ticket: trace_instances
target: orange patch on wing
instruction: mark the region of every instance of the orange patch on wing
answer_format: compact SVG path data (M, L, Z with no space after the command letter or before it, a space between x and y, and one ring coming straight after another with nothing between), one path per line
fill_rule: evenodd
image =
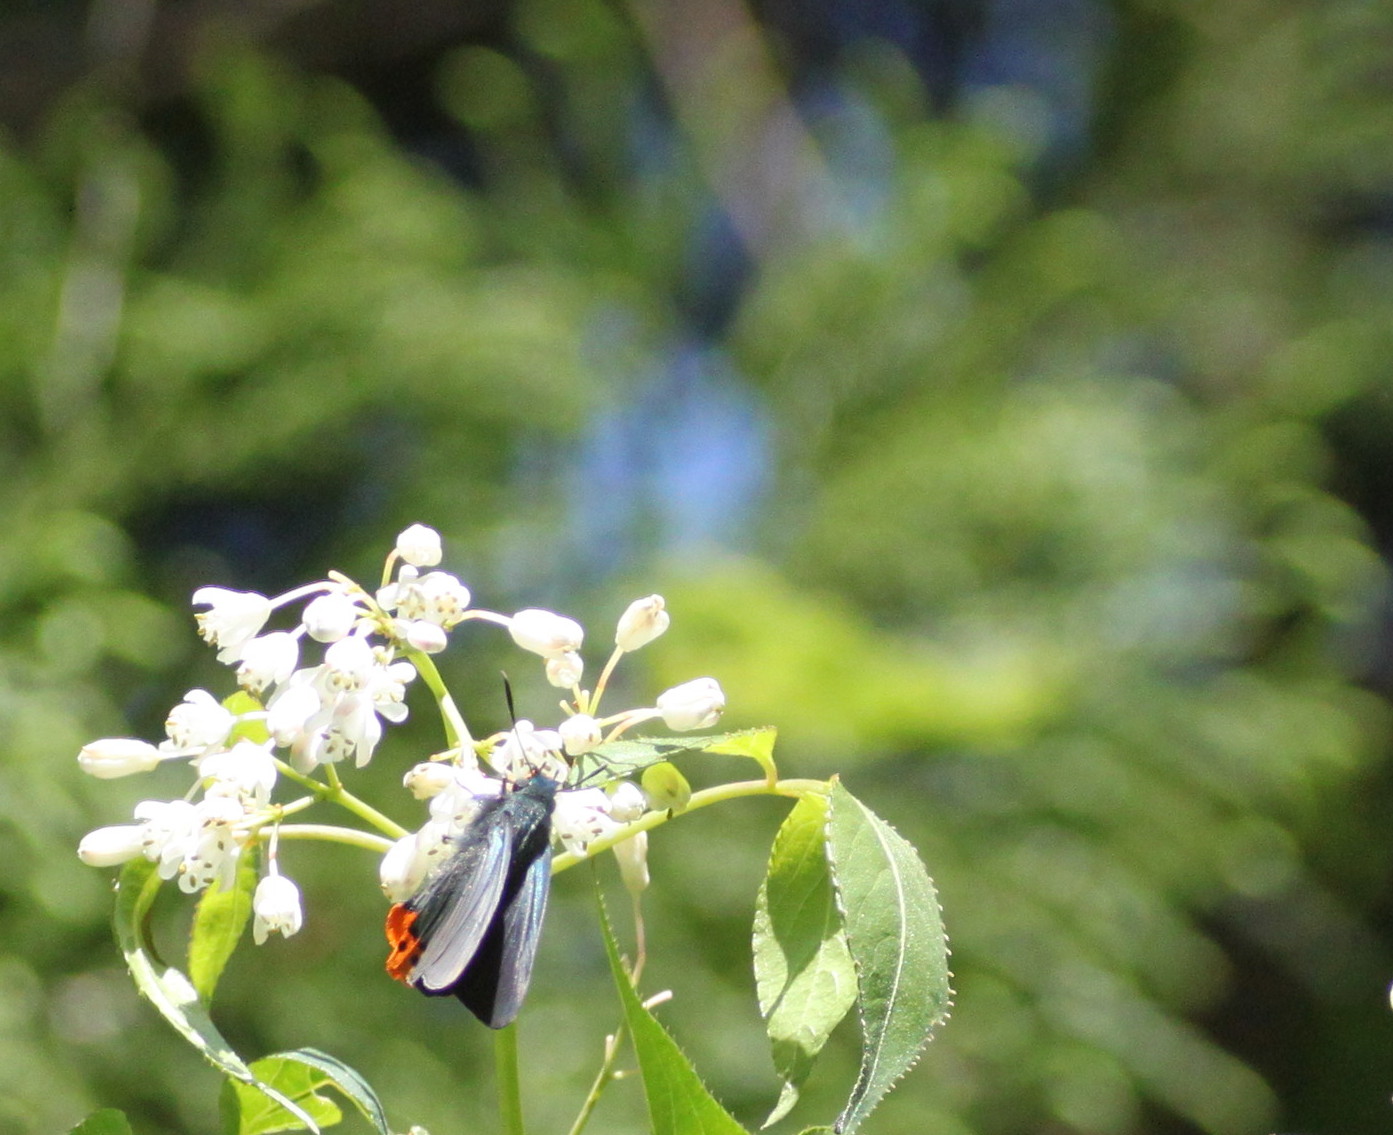
M410 975L421 952L422 944L411 929L418 915L403 902L391 906L386 919L385 930L390 952L386 964L386 971L393 978L404 983L409 983Z

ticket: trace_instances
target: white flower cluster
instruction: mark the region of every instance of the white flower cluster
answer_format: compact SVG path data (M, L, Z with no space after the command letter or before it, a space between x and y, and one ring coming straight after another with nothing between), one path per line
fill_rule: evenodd
M564 783L568 769L565 757L585 753L643 721L660 718L674 731L707 728L724 710L724 694L713 678L697 679L664 692L652 707L597 718L599 698L618 659L661 635L670 622L662 598L655 595L632 603L618 622L613 653L593 693L581 689L583 628L575 621L550 611L529 608L509 616L470 607L471 592L457 577L435 569L442 556L440 536L430 528L415 524L399 536L375 595L340 574L273 598L215 587L200 588L193 596L201 635L234 670L249 709L237 713L200 688L191 691L168 715L165 740L157 745L123 737L85 745L78 758L82 770L102 779L146 772L171 759L190 760L198 780L182 799L144 801L135 808L135 823L97 829L80 841L79 856L88 864L108 867L142 855L187 892L232 884L241 851L271 828L269 866L254 895L254 939L261 943L270 932L293 935L302 923L299 890L278 869L274 831L283 816L313 802L313 796L285 807L271 803L279 773L307 776L322 765L369 763L382 736L383 722L398 723L406 718L405 692L418 670L399 653L434 654L447 646L449 632L467 619L504 625L519 646L543 657L547 679L573 695L556 730L538 729L526 720L474 750L469 744L407 773L406 785L418 799L430 799L431 818L421 830L398 840L381 863L383 889L396 900L410 893L449 850L477 811L478 799L508 790L506 786L539 774ZM597 788L563 792L557 796L552 827L564 845L577 853L643 813L643 791L626 783L609 793ZM646 884L643 834L615 846L629 886ZM289 630L265 630L274 612L305 600L298 623ZM324 645L320 662L301 667L301 650L306 641ZM498 777L485 776L477 766L482 753Z

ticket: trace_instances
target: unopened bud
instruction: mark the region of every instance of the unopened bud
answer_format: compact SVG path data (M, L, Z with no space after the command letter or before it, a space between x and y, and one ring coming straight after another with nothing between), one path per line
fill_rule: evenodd
M583 673L583 660L579 652L569 651L559 656L547 658L545 664L545 671L548 682L553 686L564 689L570 689L579 684Z
M714 678L707 677L693 680L668 690L658 697L656 703L666 725L677 732L711 727L718 721L725 709L725 696L719 684Z
M567 718L558 725L558 731L563 740L565 751L568 755L575 756L585 753L599 745L603 737L603 731L594 717L583 714L577 714Z
M441 537L434 529L422 524L413 524L398 535L396 543L396 551L400 558L408 564L418 567L430 567L440 563L443 555Z
M615 636L615 643L618 648L626 652L636 651L660 635L668 628L670 621L662 596L655 594L631 603L619 620Z
M80 750L78 760L81 769L88 774L101 779L113 779L154 769L160 762L162 755L156 747L142 740L117 738L94 741Z
M583 628L576 621L544 609L525 609L514 614L509 623L509 630L515 642L523 648L548 658L579 651L583 641Z

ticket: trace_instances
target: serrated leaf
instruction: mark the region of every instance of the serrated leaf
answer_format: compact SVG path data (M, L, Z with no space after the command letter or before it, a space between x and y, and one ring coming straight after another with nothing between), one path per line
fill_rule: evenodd
M801 798L782 825L775 840L767 874L758 896L753 937L754 966L760 1011L765 1018L775 1066L783 1082L779 1101L762 1126L767 1127L784 1117L799 1099L799 1093L828 1037L857 1000L857 976L842 928L826 856L827 797L809 794Z
M282 1059L296 1061L317 1070L328 1078L328 1082L354 1104L367 1121L382 1135L391 1135L383 1106L379 1098L364 1078L352 1067L332 1056L316 1049L304 1048L275 1055Z
M829 796L828 855L850 952L856 966L863 1047L860 1072L847 1104L833 1128L840 1135L848 1135L858 1127L898 1079L912 1066L935 1027L946 1019L951 998L946 937L933 884L913 847L836 781Z
M637 1059L649 1110L651 1135L745 1135L745 1131L711 1095L686 1057L666 1030L642 1004L623 967L611 925L601 899L600 914L606 950Z
M233 887L227 890L210 888L202 894L197 904L191 929L188 959L189 975L201 999L206 1003L211 1002L218 980L242 936L252 913L252 899L258 876L256 856L249 850L240 857Z
M124 1112L114 1108L103 1108L94 1112L70 1129L69 1135L132 1135L132 1130L128 1119Z
M250 1069L263 1088L229 1080L224 1082L220 1104L224 1126L224 1135L268 1135L275 1132L304 1130L302 1119L265 1094L264 1087L271 1087L285 1099L293 1102L321 1126L331 1126L342 1121L342 1112L333 1101L318 1092L331 1082L328 1076L317 1069L281 1056L273 1056L251 1062Z
M307 1130L319 1131L311 1117L271 1087L262 1084L214 1026L191 981L183 972L160 962L148 937L147 918L162 882L153 864L139 857L126 863L119 877L114 916L115 936L136 986L174 1028L213 1065L232 1079L257 1087L301 1119Z
M629 777L649 766L688 753L706 752L722 753L759 759L756 755L767 744L759 738L768 735L767 745L772 748L773 728L764 727L712 735L634 738L608 742L578 759L575 780L579 782L595 775L596 770L602 770L615 777Z

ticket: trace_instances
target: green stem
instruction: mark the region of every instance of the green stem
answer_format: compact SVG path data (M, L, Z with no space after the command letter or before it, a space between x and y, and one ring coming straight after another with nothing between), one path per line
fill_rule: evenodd
M683 812L658 811L652 812L608 835L590 843L584 856L568 851L553 859L553 874L561 872L637 834L660 826L678 814L683 814L727 800L753 796L774 795L797 798L810 794L826 795L830 789L830 782L808 779L785 779L771 783L765 780L735 782L701 790L693 794Z
M409 646L404 648L404 654L413 663L422 679L435 697L442 719L448 747L455 748L473 744L473 739L467 726L431 657L423 652Z
M519 1068L517 1047L516 1024L510 1024L495 1032L494 1052L500 1112L505 1135L525 1135L521 1108Z
M278 830L280 839L307 839L320 840L353 846L384 855L393 845L393 840L360 830L320 824L280 824Z
M322 786L322 795L325 800L339 805L393 838L398 839L408 834L406 829L347 790L343 785L333 764L326 764L324 768L329 782L328 786Z
M568 1135L579 1135L587 1124L604 1090L614 1078L613 1069L624 1039L624 1029L622 1023L615 1033L606 1038L604 1056L597 1074Z

